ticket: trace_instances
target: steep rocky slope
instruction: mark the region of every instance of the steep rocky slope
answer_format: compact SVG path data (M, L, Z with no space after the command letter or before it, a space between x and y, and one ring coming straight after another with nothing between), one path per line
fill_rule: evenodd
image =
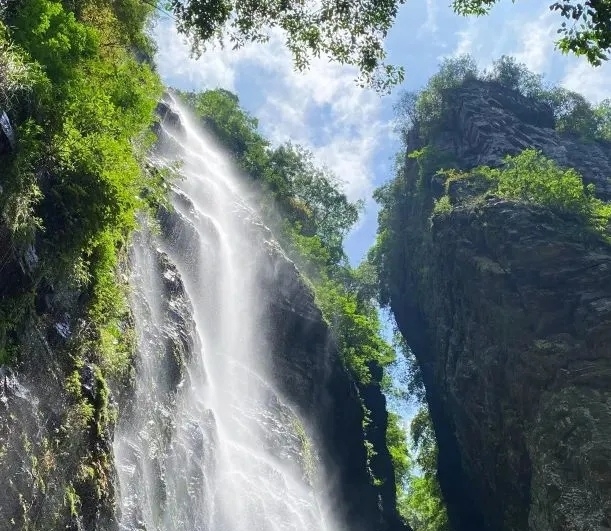
M96 363L100 360L97 352L87 350L88 326L83 310L83 300L87 295L65 281L50 285L45 279L44 268L33 245L21 250L0 225L0 255L3 259L0 263L0 347L13 357L11 368L0 366L0 461L3 488L0 493L0 529L104 529L114 520L111 445L113 424L108 389ZM32 297L34 301L35 313L19 308L28 308Z
M452 182L447 190L455 207L448 213L433 215L434 200L445 194L444 178L434 175L435 167L451 164L465 170L481 164L498 165L502 157L533 146L561 164L576 168L604 200L611 197L611 145L600 142L586 142L554 132L552 110L497 84L473 80L445 94L450 103L439 128L426 140L414 130L408 138L408 152L429 145L438 161L428 168L409 158L395 186L396 200L391 213L392 246L387 259L389 266L388 289L393 312L420 365L439 446L439 478L454 530L479 530L601 530L611 528L611 245L568 216L562 217L543 207L491 197L474 200L482 190L481 183Z
M372 531L377 530L399 531L407 529L397 516L393 465L386 444L387 411L385 398L379 385L357 386L342 363L332 334L315 302L312 293L295 267L279 250L272 247L268 256L270 274L267 287L271 323L270 342L273 347L275 377L284 394L294 402L317 436L317 444L322 450L321 460L330 481L324 488L329 499L335 499L338 510L350 530ZM368 460L365 444L365 435L372 445L375 455ZM369 410L371 421L365 433L363 405ZM381 483L374 486L374 477Z

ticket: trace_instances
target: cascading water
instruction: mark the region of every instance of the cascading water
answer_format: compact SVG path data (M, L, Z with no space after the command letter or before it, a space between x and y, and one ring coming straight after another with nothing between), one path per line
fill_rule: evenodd
M174 140L160 163L167 164L182 160L182 176L173 195L173 220L160 237L142 233L132 251L133 303L138 349L135 389L128 410L122 413L114 441L119 483L120 519L121 529L235 531L274 530L335 530L317 495L310 462L316 460L300 421L285 399L276 391L268 376L269 350L266 339L265 297L259 279L265 266L261 256L266 240L254 210L245 203L245 195L227 160L180 109L181 130L164 130L165 137Z

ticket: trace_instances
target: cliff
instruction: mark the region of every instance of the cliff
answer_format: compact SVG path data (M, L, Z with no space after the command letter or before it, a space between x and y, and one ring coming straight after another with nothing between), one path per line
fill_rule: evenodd
M77 288L67 279L50 284L42 272L44 263L32 245L22 250L0 225L0 251L2 255L2 282L0 286L0 349L4 355L2 362L10 361L10 366L0 366L0 466L3 472L3 488L0 494L0 529L105 529L113 520L113 465L111 453L113 417L108 387L99 370L99 353L90 349L88 325L83 307L87 294Z
M346 529L358 531L399 531L408 529L397 516L394 471L386 441L387 414L385 397L379 384L357 385L342 362L334 337L315 302L312 292L295 266L276 248L271 247L266 269L270 272L265 290L269 294L270 342L273 346L274 376L281 390L295 405L311 427L318 447L322 449L321 462L329 481L323 488L327 498L334 500L342 521L347 523ZM370 460L367 455L365 436L372 445L375 454ZM369 410L370 423L365 430L363 405Z
M39 237L32 244L20 245L3 224L0 228L1 271L0 306L0 462L7 487L0 494L0 529L117 529L123 516L137 528L141 519L137 508L142 489L137 473L118 499L118 475L135 473L118 458L115 424L130 423L136 406L137 381L143 377L134 342L134 316L126 311L116 323L118 330L101 329L89 313L93 294L78 277L68 256L63 267L49 267L53 253L39 254L37 247L44 248L45 240ZM318 307L309 284L275 241L270 231L259 223L251 226L263 268L268 274L260 291L265 294L261 301L269 316L269 342L274 385L295 409L299 419L279 402L270 405L284 422L269 431L271 445L289 444L276 448L279 458L297 462L307 476L314 465L322 471L318 487L349 530L364 531L402 531L406 528L397 515L393 464L386 443L387 412L385 398L380 388L381 374L376 374L369 385L356 382L343 362L333 334ZM178 388L185 383L187 365L195 349L193 307L178 271L168 255L149 242L154 256L150 269L135 271L122 246L113 289L126 290L129 273L151 275L158 284L163 325L149 332L148 340L161 347L159 390L148 410L156 422L160 414L163 434L172 428L172 415ZM159 210L160 238L169 247L188 256L197 238L175 211ZM160 120L180 129L179 117L163 104L157 109ZM121 453L122 460L140 450L128 440ZM163 491L164 476L160 473L157 486ZM312 441L319 455L309 455ZM189 199L175 197L188 208ZM139 301L131 298L132 313ZM155 131L162 136L162 128L156 124ZM301 418L303 428L295 428ZM136 246L144 244L137 237Z
M611 292L611 246L607 239L584 228L579 220L538 205L486 195L486 184L477 180L448 182L434 171L449 164L466 171L481 164L499 166L502 157L533 146L562 165L576 168L602 199L611 199L611 146L604 142L587 141L555 132L551 109L498 84L473 80L443 95L449 103L438 127L426 138L413 129L407 138L408 152L429 145L437 161L428 166L410 157L394 185L395 201L389 214L388 295L398 324L419 362L439 447L438 474L452 526L457 531L491 530L602 530L611 527ZM449 212L433 213L434 202L447 192L453 205Z

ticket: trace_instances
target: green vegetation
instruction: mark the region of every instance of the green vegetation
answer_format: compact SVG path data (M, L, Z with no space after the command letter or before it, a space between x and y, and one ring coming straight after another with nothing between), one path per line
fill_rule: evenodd
M403 69L384 64L385 54L383 42L396 17L399 7L405 0L396 0L381 2L377 0L364 0L360 2L338 2L334 0L323 0L319 2L311 0L171 0L167 3L176 17L179 30L190 36L194 51L200 52L213 43L230 44L235 50L248 42L266 42L274 35L280 35L293 57L295 67L299 70L305 69L314 57L327 56L340 63L355 66L360 73L359 82L371 85L380 90L386 90L403 79Z
M579 94L560 87L545 86L541 76L530 72L525 65L516 62L512 57L504 56L494 62L489 71L479 71L473 58L467 54L456 58L447 58L441 63L439 71L431 77L425 88L419 92L405 92L395 107L400 122L399 129L404 136L413 126L425 139L436 131L450 104L448 93L471 80L489 81L517 91L523 96L533 100L534 104L549 106L554 114L556 130L563 132L576 134L587 140L596 140L611 141L611 100L606 100L594 106Z
M449 531L449 521L436 475L437 471L437 446L433 427L426 407L422 406L412 421L410 430L416 456L415 462L420 470L419 474L411 476L408 482L408 487L400 495L398 501L399 511L415 531Z
M549 6L550 10L558 12L566 21L562 22L558 31L562 36L556 45L564 53L571 52L581 56L585 56L591 64L599 66L603 60L607 60L609 51L611 47L611 33L609 29L609 20L611 20L611 3L606 0L586 0L582 1L568 0L553 1ZM457 13L465 15L485 15L498 0L453 0L453 7Z
M505 157L504 164L501 168L480 167L473 170L474 174L482 176L493 181L494 185L492 193L499 196L528 202L545 206L562 214L572 214L583 223L603 232L607 229L611 214L611 205L595 197L593 185L584 185L582 177L572 168L564 169L534 149L528 149L518 155Z
M452 209L452 205L450 199L448 195L445 195L440 198L435 200L433 210L433 215L441 215L445 214L450 213Z
M467 173L454 170L438 170L437 175L444 176L446 180L445 184L447 193L450 184L459 180L470 181L483 179L487 181L486 191L482 198L493 196L506 198L544 206L561 215L569 215L578 220L582 226L603 234L608 230L611 217L611 205L594 196L594 185L585 185L581 176L573 168L563 168L534 149L528 149L515 156L505 156L502 167L494 168L486 166L477 167ZM434 201L433 216L451 212L453 207L449 196L445 195Z
M393 463L395 475L395 482L397 486L397 492L399 499L407 479L412 470L412 461L408 451L406 451L407 445L407 439L406 432L401 425L401 419L399 415L393 412L389 412L388 417L388 425L386 435L386 441Z
M143 164L146 151L152 140L146 133L162 86L148 65L135 60L129 49L137 44L151 48L142 31L150 11L134 1L108 2L79 2L77 6L50 0L33 0L6 11L6 24L0 33L0 61L10 65L6 79L0 85L0 93L14 122L18 141L17 151L2 160L7 170L0 200L4 224L10 229L15 245L22 246L36 240L43 265L38 276L52 282L67 282L87 288L89 295L88 311L93 322L99 325L92 339L97 342L105 327L116 328L126 309L114 272L120 252L136 224L135 212L144 206L141 191L154 180L144 175Z
M0 299L0 363L25 364L23 334L44 334L49 325L49 311L35 303L50 288L57 300L52 303L55 313L70 312L72 319L72 335L65 348L56 349L49 371L65 389L68 404L56 430L41 444L33 444L27 449L38 488L52 497L61 492L64 499L64 515L57 506L45 526L63 527L68 519L85 512L84 501L102 508L111 496L111 464L101 440L108 440L113 415L106 378L127 376L131 346L124 286L117 277L117 265L123 260L130 233L136 226L136 212L163 196L163 179L146 168L145 155L154 140L149 132L162 86L147 60L154 48L144 32L154 8L138 0L32 0L9 3L0 13L0 111L6 111L14 127L17 143L15 151L1 155L0 232L7 256L23 257L26 249L35 249L36 259L20 293ZM26 526L31 494L19 493L23 500L23 521ZM61 477L51 473L53 469L66 469Z
M299 442L300 452L299 458L304 477L310 484L314 481L318 464L318 457L315 452L312 442L303 425L297 416L292 416L290 420L293 434L296 436Z
M7 29L4 23L0 22L0 105L3 109L11 106L17 98L29 91L32 81L33 74L31 65L25 62L23 55L19 53L7 38Z
M394 343L397 351L401 353L403 359L401 381L397 390L401 399L410 401L418 406L418 410L412 421L409 429L411 446L407 454L403 453L402 460L394 459L395 467L402 462L404 469L400 468L402 480L397 489L397 506L400 514L414 531L450 531L448 518L439 484L437 480L437 445L434 431L426 403L424 386L421 372L416 359L403 337L396 329ZM397 428L389 426L387 438L390 449ZM403 444L407 444L405 437L405 431L401 429L399 434Z

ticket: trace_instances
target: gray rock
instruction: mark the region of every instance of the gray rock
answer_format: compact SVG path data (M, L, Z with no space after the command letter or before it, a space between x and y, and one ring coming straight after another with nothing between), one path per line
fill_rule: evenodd
M536 148L563 166L572 167L579 171L587 183L594 183L599 197L611 201L611 144L603 141L583 141L572 134L564 134L555 132L552 111L543 105L494 83L472 80L459 89L453 89L447 93L448 111L444 118L444 125L441 131L435 134L434 143L440 150L454 155L461 168L469 169L481 165L498 166L505 155L514 155L527 148Z
M390 288L391 302L398 324L420 363L439 446L439 480L447 502L450 519L455 530L524 531L601 531L611 529L611 245L570 217L562 217L542 207L493 198L469 201L482 191L476 184L455 184L449 191L456 205L451 213L430 218L433 199L440 189L429 174L424 180L432 185L418 188L417 166L409 159L405 168L403 193L396 205ZM532 107L532 102L495 84L473 81L449 94L451 102L442 131L430 138L432 144L466 169L482 164L499 165L503 157L533 146L564 165L575 167L605 200L611 199L611 146L555 133L543 108ZM422 147L418 136L412 133L410 149Z
M10 121L5 111L0 114L0 155L8 153L14 150L16 146L16 140L14 132Z

